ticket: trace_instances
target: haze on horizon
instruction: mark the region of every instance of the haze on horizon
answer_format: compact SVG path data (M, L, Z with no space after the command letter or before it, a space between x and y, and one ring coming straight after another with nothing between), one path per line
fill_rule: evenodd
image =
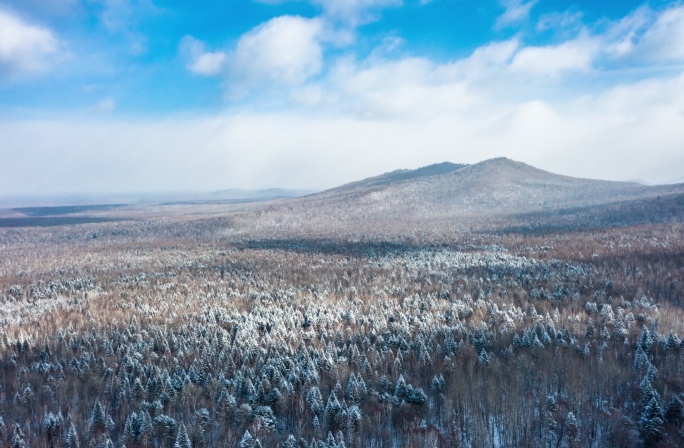
M210 1L199 7L177 0L0 0L0 195L166 191L212 191L233 188L323 189L400 168L415 168L438 162L473 163L502 155L561 175L615 180L637 179L656 184L684 178L684 4L680 1L574 1L514 0L470 2L435 0L312 0Z

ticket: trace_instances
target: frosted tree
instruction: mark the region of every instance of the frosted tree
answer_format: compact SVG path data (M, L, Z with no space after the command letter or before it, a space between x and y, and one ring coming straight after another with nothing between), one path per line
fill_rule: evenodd
M268 431L274 430L276 425L276 418L272 410L269 406L259 406L254 409L253 414L259 427Z
M90 422L90 430L93 435L97 436L105 432L107 426L107 422L108 418L103 407L98 399L95 404L91 413Z
M295 438L291 433L286 440L281 443L281 448L297 448L297 442Z
M637 370L642 371L647 368L650 363L647 356L645 351L643 349L641 344L639 344L635 353L634 360L634 368Z
M78 434L74 425L72 421L65 441L65 447L68 448L79 448L80 446L79 437L78 439Z
M408 391L408 387L404 378L401 374L399 378L397 381L394 392L394 396L401 400L406 398Z
M25 442L25 437L23 432L19 424L15 423L13 431L13 434L11 442L11 448L26 448L27 446Z
M565 422L569 439L571 442L576 440L579 434L579 425L577 420L573 412L568 412L566 416Z
M651 446L658 442L662 437L662 429L664 425L663 412L657 397L653 397L648 404L642 413L639 421L640 429L645 446Z
M678 427L684 422L684 403L681 394L674 394L668 403L665 414L665 419L668 424Z
M157 436L165 442L169 442L173 441L176 435L178 426L176 420L169 416L161 414L155 417L154 420L154 424Z
M44 417L41 425L41 429L48 445L51 448L53 448L58 440L60 439L64 425L64 421L61 413L56 415L51 412Z
M639 345L642 350L646 353L650 353L653 343L653 339L651 333L645 325L643 325L641 334L639 340Z
M193 448L188 434L185 425L181 422L174 446L174 448Z
M207 429L211 421L211 417L209 412L206 408L202 408L195 412L195 425L196 431L194 435L195 442L194 445L197 446L204 446L206 443L207 433Z
M248 430L247 430L241 439L238 444L238 448L254 448L257 446L258 440L253 437Z

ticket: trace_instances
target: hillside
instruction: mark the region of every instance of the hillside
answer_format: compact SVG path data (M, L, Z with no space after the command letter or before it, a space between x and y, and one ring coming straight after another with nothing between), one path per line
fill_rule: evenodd
M348 184L319 193L278 203L272 203L259 215L260 227L274 227L274 230L321 231L328 229L370 229L380 227L416 229L416 224L452 227L476 221L491 226L494 218L511 224L512 218L524 225L529 221L542 222L561 214L564 223L571 222L575 215L589 226L605 221L602 206L610 204L615 212L611 214L610 225L621 222L621 215L628 217L631 213L632 203L639 207L639 215L647 219L650 199L684 193L683 185L645 186L637 183L608 181L576 178L556 174L505 158L495 158L471 165L459 165L446 162L413 170L400 170Z
M405 173L404 177L390 177L392 173L346 185L310 197L305 200L340 200L353 201L355 206L362 207L388 202L400 209L421 209L426 206L446 208L453 212L470 213L513 211L517 212L543 210L571 206L583 206L638 197L656 190L634 183L582 179L554 174L505 158L495 158L471 165L451 165L458 168L447 171L432 170L432 166ZM411 175L415 172L434 173L421 175ZM378 183L379 179L387 179Z

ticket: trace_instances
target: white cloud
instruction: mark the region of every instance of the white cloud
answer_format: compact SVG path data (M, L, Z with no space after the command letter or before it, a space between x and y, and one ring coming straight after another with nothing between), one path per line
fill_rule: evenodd
M0 77L12 77L23 74L43 71L49 67L49 56L57 52L59 44L53 32L48 28L28 23L8 12L0 10Z
M506 26L515 25L528 20L532 7L536 4L538 0L532 0L528 1L522 0L502 0L501 4L505 9L504 13L498 17L495 26L497 28L502 28Z
M200 55L193 63L190 67L190 70L194 73L204 75L215 75L221 73L226 63L227 55L222 52L208 52Z
M581 29L583 26L582 22L583 14L578 11L566 11L561 13L557 12L549 13L541 15L535 27L537 31L542 32L552 30L556 32Z
M653 25L646 32L640 42L641 50L644 54L645 58L654 60L667 62L684 60L684 7L679 7L666 10L659 16Z
M615 23L602 35L598 36L605 51L606 56L616 61L636 65L656 65L661 64L680 63L684 61L684 6L677 6L658 12L644 6Z
M397 7L403 5L403 0L313 0L313 2L320 5L323 9L325 15L330 18L344 22L352 26L356 26L378 20L380 11L384 8L391 7Z
M267 90L277 86L298 86L321 71L323 66L323 53L322 42L328 39L322 20L317 18L310 19L297 16L280 16L259 25L241 36L232 50L208 52L204 43L190 36L185 36L179 45L180 53L186 61L186 67L194 74L208 76L225 75L230 96L242 96L256 88Z
M309 19L297 16L280 16L262 24L240 37L235 50L231 52L228 62L230 76L244 83L253 84L265 82L274 82L280 84L298 84L321 71L323 57L321 44L322 22L318 19Z
M198 75L209 76L220 75L225 69L227 58L227 54L221 51L215 52L207 52L204 43L190 36L186 36L181 40L180 47L180 52L187 61L186 67L191 72Z
M525 73L533 75L556 76L564 72L587 72L591 69L593 60L599 49L599 45L593 38L580 37L554 46L532 47L522 48L514 57L510 66L511 70L518 73Z

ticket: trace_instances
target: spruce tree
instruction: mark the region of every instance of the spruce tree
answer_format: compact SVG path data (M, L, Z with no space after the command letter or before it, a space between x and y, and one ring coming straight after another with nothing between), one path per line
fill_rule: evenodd
M107 424L107 417L103 407L98 399L95 404L91 413L90 422L90 431L96 436L100 434L105 432Z
M664 424L662 408L656 397L653 397L648 404L642 413L639 422L642 436L645 446L652 446L658 442L662 437L662 429Z
M27 446L24 439L24 434L19 424L15 423L13 431L13 435L11 443L11 448L26 448Z
M185 425L181 422L179 429L174 446L174 448L193 448L188 434Z
M79 437L78 439L78 434L74 425L72 421L65 442L65 447L68 448L79 448L80 446Z

